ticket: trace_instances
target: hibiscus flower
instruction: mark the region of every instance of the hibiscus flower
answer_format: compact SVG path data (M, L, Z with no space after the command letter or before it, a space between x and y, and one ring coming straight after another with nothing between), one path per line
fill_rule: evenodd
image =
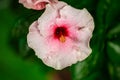
M72 65L79 61L81 61L85 59L89 56L92 51L89 45L90 39L92 37L92 33L94 28L94 22L92 17L88 11L85 8L80 10L81 9L76 9L70 6L63 2L58 2L52 6L49 4L46 5L46 9L39 19L32 23L32 24L29 29L29 34L28 32L27 38L28 46L34 50L36 55L47 65L54 68L58 70L60 70L64 68Z

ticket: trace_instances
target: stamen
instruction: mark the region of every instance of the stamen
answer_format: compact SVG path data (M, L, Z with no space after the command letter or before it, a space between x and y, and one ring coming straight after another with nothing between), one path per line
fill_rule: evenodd
M59 39L62 43L66 41L66 40L65 36L61 35Z

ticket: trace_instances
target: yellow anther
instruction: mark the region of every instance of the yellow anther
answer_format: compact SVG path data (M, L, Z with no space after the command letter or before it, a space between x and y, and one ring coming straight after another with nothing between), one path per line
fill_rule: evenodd
M65 42L66 40L64 36L62 34L59 39L61 42Z

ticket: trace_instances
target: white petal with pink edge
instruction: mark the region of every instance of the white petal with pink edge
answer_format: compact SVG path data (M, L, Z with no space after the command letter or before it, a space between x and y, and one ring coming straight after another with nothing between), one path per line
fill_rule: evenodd
M36 54L45 64L58 70L60 70L67 67L72 65L79 61L81 61L85 59L89 56L92 51L89 45L90 41L91 36L92 38L92 33L94 28L94 24L93 19L89 12L85 9L80 10L72 7L63 2L59 2L55 4L52 6L48 4L45 11L40 18L31 25L29 31L27 38L28 43L29 47L30 47L34 50Z

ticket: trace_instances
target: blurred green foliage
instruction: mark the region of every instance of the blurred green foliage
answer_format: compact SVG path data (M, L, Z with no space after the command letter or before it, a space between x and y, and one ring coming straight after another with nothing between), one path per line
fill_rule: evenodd
M1 0L0 3L0 27L1 25L0 34L1 34L0 41L0 80L120 80L120 4L119 6L120 0L61 0L66 2L72 6L79 9L85 8L89 9L88 10L94 18L95 24L95 28L92 39L91 40L92 54L85 60L76 64L72 65L72 66L60 71L57 71L43 64L42 61L35 56L34 51L27 46L26 37L28 30L29 25L34 21L38 19L38 17L42 14L44 10L40 11L31 10L24 8L20 3L19 5L18 0Z

